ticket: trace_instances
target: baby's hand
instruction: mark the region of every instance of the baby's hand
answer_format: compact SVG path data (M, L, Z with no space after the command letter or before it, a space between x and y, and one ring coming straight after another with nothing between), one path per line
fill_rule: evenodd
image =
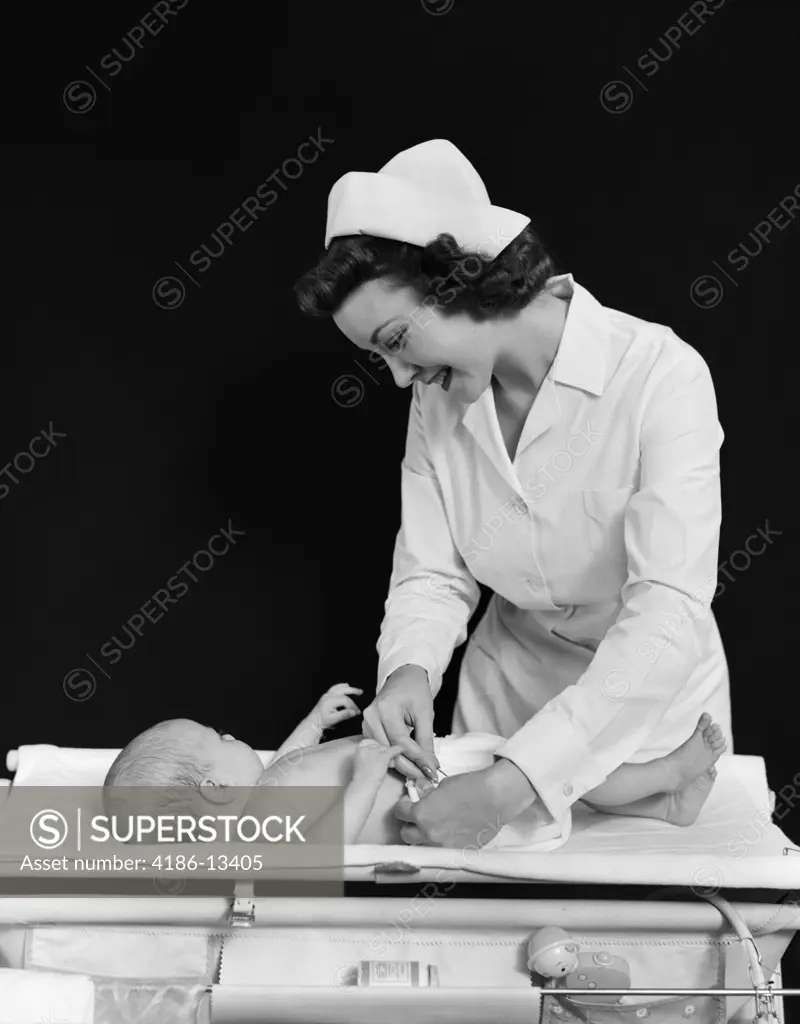
M351 698L347 694L363 695L363 690L351 687L347 684L336 684L327 691L320 699L314 709L311 716L321 731L330 728L334 725L349 718L355 717L361 714L360 710Z
M399 746L387 746L371 739L364 739L359 742L355 753L353 778L354 782L378 786L386 775L391 761L404 749Z

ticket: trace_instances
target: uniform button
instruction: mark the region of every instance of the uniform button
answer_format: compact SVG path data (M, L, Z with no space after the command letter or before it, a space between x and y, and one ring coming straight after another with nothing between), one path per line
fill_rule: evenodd
M564 784L563 792L566 797L572 796L573 790L573 786L569 783Z
M598 952L593 955L593 961L597 964L601 966L608 965L612 962L612 957L608 953L604 952Z
M588 976L584 974L580 974L578 977L579 982L580 981L586 981Z

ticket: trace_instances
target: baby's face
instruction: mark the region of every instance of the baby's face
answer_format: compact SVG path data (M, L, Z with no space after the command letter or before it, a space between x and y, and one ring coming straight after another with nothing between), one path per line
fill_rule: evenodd
M189 740L197 751L199 761L210 766L209 778L215 783L232 787L251 787L256 785L264 770L262 760L249 745L227 734L221 734L214 729L189 720L184 720L175 723L175 727L180 729L183 740Z

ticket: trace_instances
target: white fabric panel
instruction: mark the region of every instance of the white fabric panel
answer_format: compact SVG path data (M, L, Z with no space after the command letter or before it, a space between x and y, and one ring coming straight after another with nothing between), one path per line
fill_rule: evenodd
M51 1021L60 1024L94 1024L95 1002L95 989L92 979L84 976L8 969L0 969L0 1024L40 1024Z
M118 979L183 979L211 981L210 937L206 931L139 929L82 928L73 926L32 928L28 933L25 954L25 967L73 972Z

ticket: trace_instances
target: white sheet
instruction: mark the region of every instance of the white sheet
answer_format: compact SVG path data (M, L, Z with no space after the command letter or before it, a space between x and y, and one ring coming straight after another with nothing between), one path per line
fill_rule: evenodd
M426 869L426 878L440 868L513 878L605 884L639 884L689 886L702 893L728 887L790 889L800 885L800 852L771 820L772 798L768 787L764 762L760 757L734 755L720 758L716 784L696 823L686 829L647 819L616 817L595 812L579 803L573 807L572 834L556 852L490 851L447 851L418 847L351 847L348 864L367 864L377 859L400 860Z

